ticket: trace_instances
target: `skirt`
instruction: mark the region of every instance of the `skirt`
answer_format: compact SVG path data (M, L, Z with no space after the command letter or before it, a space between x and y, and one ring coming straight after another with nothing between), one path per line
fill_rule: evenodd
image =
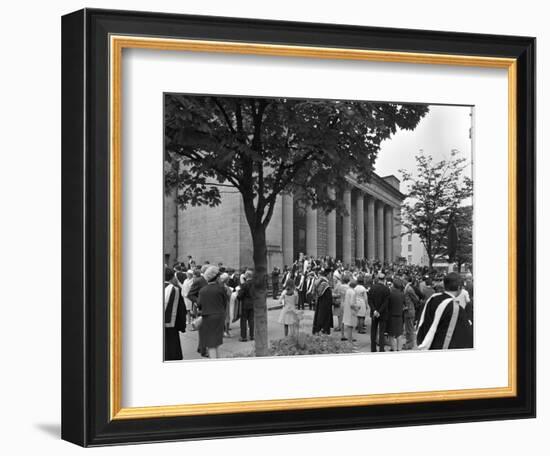
M223 344L223 338L225 318L225 314L211 314L209 315L203 315L202 323L199 329L199 334L200 346L206 348L215 348Z
M398 337L402 335L403 333L403 319L402 315L398 315L400 316L390 316L388 320L388 323L386 329L389 335L393 337Z

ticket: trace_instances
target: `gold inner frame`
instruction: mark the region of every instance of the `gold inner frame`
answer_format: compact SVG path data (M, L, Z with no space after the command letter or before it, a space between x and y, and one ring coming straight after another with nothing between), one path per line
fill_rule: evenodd
M517 307L517 247L517 198L516 191L517 169L517 143L516 139L517 117L517 59L461 55L451 55L299 46L161 38L111 35L110 41L110 267L110 419L128 419L185 416L246 412L272 411L384 404L512 397L517 395L517 338L516 329ZM495 68L507 69L508 75L508 269L508 385L504 387L418 392L269 400L123 408L121 402L122 375L121 368L122 344L121 330L122 324L122 261L121 250L122 216L121 197L122 155L121 134L122 118L121 107L122 81L121 77L122 51L126 48L150 49L168 51L185 51L299 57L304 58L335 59Z

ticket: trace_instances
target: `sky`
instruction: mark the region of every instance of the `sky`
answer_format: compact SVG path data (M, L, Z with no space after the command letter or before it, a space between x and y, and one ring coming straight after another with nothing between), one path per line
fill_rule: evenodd
M414 171L416 167L415 162L415 156L422 148L426 154L431 154L436 162L449 157L452 149L456 149L460 152L459 156L466 158L468 163L472 163L471 150L471 143L469 132L471 124L470 107L456 106L445 106L431 105L428 113L420 121L414 131L398 130L395 135L382 143L375 165L375 172L381 176L394 175L401 180L399 169L405 169L409 171ZM465 170L465 175L471 178L471 168L469 165ZM402 191L407 190L401 187Z

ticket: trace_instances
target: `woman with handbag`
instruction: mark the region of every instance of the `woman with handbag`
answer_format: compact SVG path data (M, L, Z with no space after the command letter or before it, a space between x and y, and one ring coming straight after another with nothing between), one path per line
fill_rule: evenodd
M217 266L211 266L204 272L204 277L208 284L202 288L199 293L197 304L202 317L202 321L199 328L199 337L201 348L206 349L210 358L219 358L219 353L218 348L223 342L223 337L225 325L226 309L228 301L227 293L224 286L218 282L219 270Z

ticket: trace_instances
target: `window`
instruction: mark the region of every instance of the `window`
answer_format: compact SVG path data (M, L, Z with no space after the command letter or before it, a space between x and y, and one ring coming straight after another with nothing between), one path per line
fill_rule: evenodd
M408 240L409 242L412 241L412 234L409 234L408 236Z
M411 264L412 262L412 257L410 254L408 257L408 263Z
M408 247L408 251L411 252L412 252L412 244L409 244Z

